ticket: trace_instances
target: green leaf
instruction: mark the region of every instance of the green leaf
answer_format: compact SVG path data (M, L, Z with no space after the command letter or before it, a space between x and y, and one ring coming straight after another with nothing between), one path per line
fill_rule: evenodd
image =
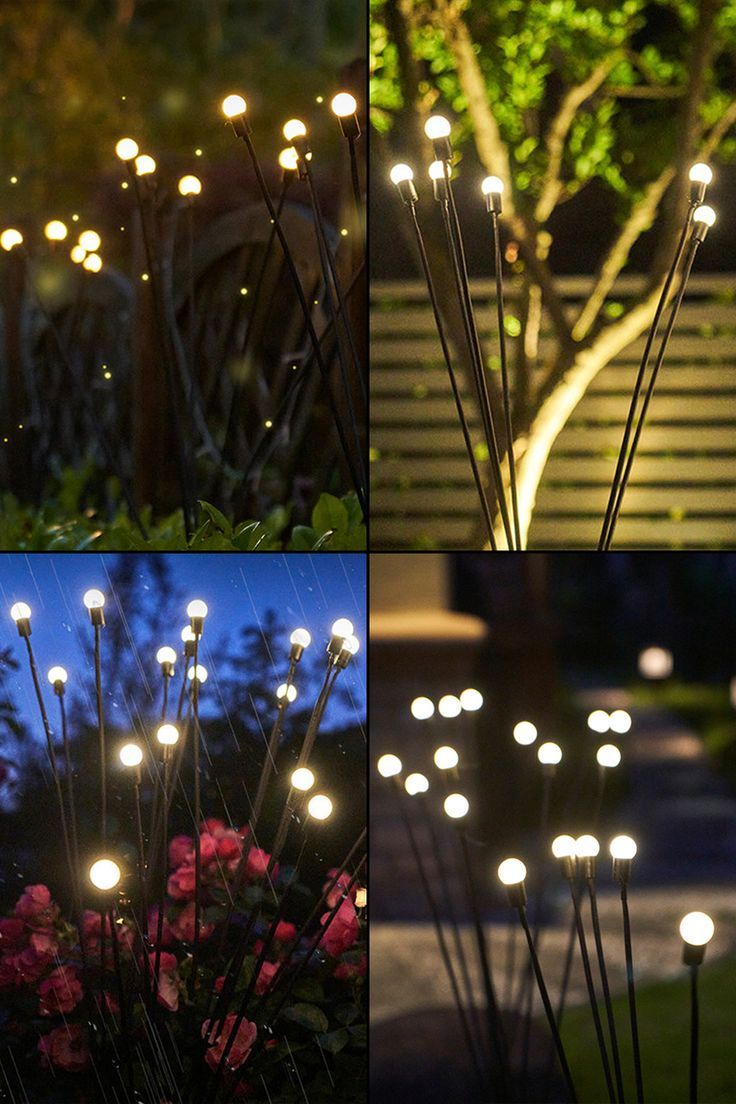
M322 493L312 513L312 523L317 532L324 533L331 529L338 531L348 529L349 517L347 508L339 499L326 493Z
M289 545L289 549L295 551L308 551L313 549L317 539L317 532L313 528L302 525L298 525L293 528Z
M314 1005L305 1003L296 1003L284 1011L283 1016L316 1033L322 1033L327 1031L329 1023L328 1018L322 1010Z
M346 1004L338 1007L335 1011L335 1016L339 1023L348 1026L353 1023L360 1015L360 1009L355 1004Z
M322 984L314 978L304 978L297 982L293 990L294 994L300 1001L319 1002L324 999L324 990Z
M233 529L232 525L221 511L211 503L203 500L198 500L201 508L207 515L218 530L229 538L233 537Z
M339 1028L337 1030L319 1035L318 1040L321 1047L330 1053L337 1054L347 1045L350 1040L350 1036L348 1030L344 1028Z

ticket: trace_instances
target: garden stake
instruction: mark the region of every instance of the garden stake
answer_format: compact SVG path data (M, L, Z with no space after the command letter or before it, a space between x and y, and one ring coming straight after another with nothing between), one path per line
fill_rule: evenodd
M616 1086L619 1103L623 1104L625 1098L624 1093L622 1069L614 1015L609 985L597 904L597 898L594 875L594 866L591 861L585 872L585 877L589 898L593 931L607 1021Z

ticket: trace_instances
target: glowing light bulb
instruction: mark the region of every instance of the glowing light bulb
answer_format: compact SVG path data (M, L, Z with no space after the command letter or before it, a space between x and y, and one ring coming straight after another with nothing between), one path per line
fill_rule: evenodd
M556 837L552 842L551 848L554 857L560 859L574 857L576 853L576 841L571 835L563 834Z
M468 688L461 692L459 699L463 710L471 712L477 711L481 709L484 703L483 695L476 689L472 688Z
M342 92L334 96L331 102L331 109L338 118L345 118L355 115L357 111L357 100L349 93Z
M311 642L311 635L305 628L298 628L293 631L290 637L290 643L305 648L309 646Z
M68 229L65 223L59 220L51 220L46 225L44 229L44 234L49 241L62 241L68 236Z
M70 251L70 259L76 264L82 264L87 254L83 246L76 244Z
M449 176L451 176L451 172L448 167L446 162L439 160L435 160L429 165L428 174L433 181L438 180L445 179Z
M193 618L205 618L208 612L208 608L205 602L201 600L193 600L188 604L186 612L188 617Z
M575 840L575 853L578 858L594 858L600 853L600 845L598 840L593 836L589 834L583 834Z
M638 669L642 677L650 679L664 679L670 676L674 666L672 653L668 649L657 646L651 646L640 652L638 659Z
M358 639L355 635L349 635L343 639L342 649L349 652L352 656L358 653L360 647L360 643Z
M168 646L164 646L159 648L156 654L156 660L159 664L170 663L172 664L176 662L177 655L174 649Z
M200 684L204 684L207 680L208 676L208 671L203 665L197 664L196 667L190 667L188 674L188 679L191 681L197 680Z
M306 136L307 132L306 126L302 120L296 119L289 119L284 125L282 129L283 137L289 142L293 142L294 138Z
M88 610L105 607L105 596L99 589L91 589L86 591L83 597L83 603Z
M230 94L223 99L221 107L223 114L229 119L244 115L246 111L246 101L240 94Z
M692 165L689 171L689 181L696 183L701 183L707 185L711 183L713 176L711 168L705 163L699 162Z
M459 698L454 695L445 695L438 701L438 711L443 718L453 718L459 716L462 711L462 706Z
M107 859L99 859L92 864L89 871L89 878L92 884L98 889L105 891L111 890L119 883L121 875L120 867L113 860Z
M185 197L191 195L199 195L202 190L202 184L199 178L193 175L189 174L182 177L178 183L178 189L180 194Z
M514 858L509 858L502 861L498 868L498 876L500 880L504 885L508 886L520 884L525 880L527 872L527 868L521 860Z
M624 860L630 860L634 858L637 852L637 846L634 840L630 837L626 835L620 835L613 838L609 845L610 853L613 859Z
M402 769L402 762L396 755L390 754L380 756L377 762L377 768L380 775L385 778L393 777L401 773Z
M605 744L598 748L596 755L597 762L601 767L608 768L613 768L619 765L621 758L621 753L618 747L612 744Z
M488 176L481 182L481 190L483 195L496 194L502 194L504 190L504 185L502 180L496 176Z
M293 147L288 147L281 150L278 157L278 162L281 168L287 171L295 172L298 168L298 155L296 151Z
M693 213L693 222L702 223L709 227L713 226L716 220L716 213L714 209L707 205L702 205L697 207Z
M288 702L293 702L297 696L297 688L291 684L284 683L278 686L276 693L277 698L280 699L286 698Z
M315 776L311 770L305 767L298 767L291 773L290 782L291 787L300 791L305 792L311 789L315 783Z
M333 810L333 804L328 796L321 794L316 794L309 801L307 807L310 816L315 819L321 821L326 820L331 814Z
M587 725L593 731L600 734L607 732L610 728L610 718L608 713L600 708L590 713L587 719Z
M432 115L427 120L424 127L425 136L432 141L449 137L451 130L451 125L448 119L441 115Z
M179 732L177 726L167 723L162 725L157 729L156 736L159 743L163 746L173 746L179 741Z
M139 152L138 144L132 138L122 138L117 143L115 147L115 152L119 159L125 162L129 162L136 158Z
M0 245L4 250L9 252L15 247L23 243L23 235L16 228L7 228L0 235Z
M101 257L95 253L88 253L82 261L83 268L88 271L94 273L101 271L102 265Z
M520 721L515 726L513 730L513 738L520 745L525 746L533 744L536 740L538 735L536 726L532 722L526 721Z
M418 720L425 720L434 715L435 709L433 702L427 697L421 696L416 698L411 702L410 711L413 717Z
M180 636L183 643L191 643L195 641L196 635L189 624L182 629Z
M101 246L101 237L95 230L86 230L79 234L78 243L88 252L96 252Z
M427 792L429 788L429 782L425 775L418 773L413 773L408 775L405 781L405 789L408 794L412 796L418 794Z
M333 637L344 638L351 637L354 633L354 627L351 621L346 618L339 618L332 624L331 633Z
M459 761L459 756L456 750L447 744L436 748L434 755L434 762L437 767L442 770L452 769L458 765Z
M470 807L469 802L464 795L457 793L453 793L446 797L443 805L445 813L453 819L460 819L467 815Z
M547 765L558 765L562 758L562 751L559 745L553 742L546 742L541 744L538 750L537 755L540 764Z
M683 941L693 946L704 946L713 938L715 928L714 923L708 914L698 911L694 911L687 914L680 922L679 931Z
M127 767L134 767L139 766L143 758L143 752L140 746L135 743L127 743L120 748L119 753L119 757L122 764Z
M53 685L57 683L66 684L68 676L67 670L60 666L54 666L49 670L47 675L49 683Z
M390 173L390 180L394 185L398 185L403 182L414 180L414 173L410 166L403 163L398 163L391 168Z
M17 602L10 608L10 615L13 621L17 622L20 620L28 620L31 616L31 609L29 605L23 602Z
M610 728L612 732L619 734L623 734L629 731L632 725L632 719L629 713L625 710L621 709L617 709L612 712L610 716Z
M156 170L157 165L155 160L152 156L145 154L140 154L135 159L136 174L139 176L153 174Z

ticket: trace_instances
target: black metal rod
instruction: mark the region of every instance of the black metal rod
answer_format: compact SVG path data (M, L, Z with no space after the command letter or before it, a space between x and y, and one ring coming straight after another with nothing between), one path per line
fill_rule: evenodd
M698 1098L698 1068L699 1046L699 1012L698 989L698 972L699 968L697 964L690 964L690 1000L691 1008L690 1053L689 1084L689 1098L690 1104L697 1104Z
M158 1007L158 997L161 949L163 937L164 904L166 896L168 877L168 845L166 829L168 802L169 770L168 747L164 752L162 787L163 785L163 798L161 807L162 823L161 835L162 845L162 860L161 883L157 921L156 942L153 977L152 981L154 1008Z
M492 215L492 222L494 246L496 293L500 359L505 430L507 439L507 451L513 525L517 550L521 550L522 544L521 540L514 449L514 438L512 422L512 398L508 370L505 328L503 287L503 275L498 214L494 211Z
M643 1104L644 1098L643 1078L638 1028L631 934L627 887L622 884L621 891L621 897L627 979L627 987L634 1067L636 1084L637 1104Z
M69 812L69 823L71 839L71 849L73 865L73 889L75 893L76 903L75 910L78 915L81 911L81 887L80 860L78 842L77 820L74 785L73 769L64 698L63 693L58 695L66 769L67 797Z
M194 778L194 837L195 871L194 920L194 933L192 967L189 982L189 995L193 1000L196 990L201 923L201 839L200 835L201 809L201 736L199 718L199 686L198 667L199 633L195 632L194 647L192 690L193 720L193 756Z
M590 905L595 945L610 1041L615 1080L619 1103L623 1104L625 1098L620 1054L619 1050L615 1020L611 998L597 903L597 897L594 878L588 877L586 881Z
M134 1082L126 997L123 979L115 918L112 905L109 911L114 967L116 978L120 1016L120 1022L123 1052L125 1057L125 1079L127 1083L127 1089L132 1098ZM104 927L106 916L104 911L101 915L102 925Z
M101 639L100 624L94 624L94 656L98 741L100 768L101 836L103 848L107 845L107 774L104 708L101 674Z
M351 184L356 223L361 239L362 248L365 249L364 208L363 198L360 185L360 179L357 158L355 137L349 135L347 139L349 152Z
M574 908L578 939L593 1022L610 1104L616 1104L616 1099L608 1054L600 1016L595 988L590 962L587 943L578 894L573 878L568 878L568 883Z
M140 903L142 918L142 931L147 934L148 916L147 871L145 849L143 830L140 787L140 777L134 779L134 798L137 838L139 873L139 881Z

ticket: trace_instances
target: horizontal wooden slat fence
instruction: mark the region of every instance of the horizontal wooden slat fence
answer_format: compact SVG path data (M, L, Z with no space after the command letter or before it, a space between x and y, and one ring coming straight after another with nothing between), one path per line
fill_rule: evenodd
M616 534L616 548L711 548L736 546L736 275L692 277L650 408ZM426 293L421 282L375 281L371 289L371 544L373 548L469 547L477 524L477 502ZM557 439L543 476L529 535L529 548L595 548L635 377L644 342L641 337L598 374ZM489 357L496 353L494 287L489 280L472 284L479 329ZM642 289L640 277L620 278L608 301L616 311ZM589 285L587 278L560 278L558 288L573 313ZM479 420L474 411L470 419L476 441L481 442ZM550 345L549 333L542 330L541 359ZM514 292L509 288L507 314L514 315ZM514 338L510 338L510 362L513 368Z

